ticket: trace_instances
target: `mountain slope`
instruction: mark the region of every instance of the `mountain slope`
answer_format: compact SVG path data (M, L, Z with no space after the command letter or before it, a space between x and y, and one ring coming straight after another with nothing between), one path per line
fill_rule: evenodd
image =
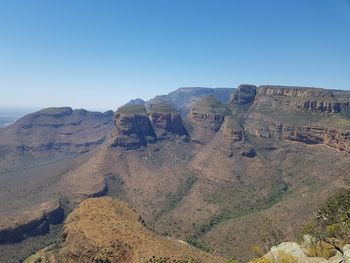
M185 259L190 257L201 262L216 263L224 262L225 259L205 253L181 242L177 240L173 240L158 236L145 228L139 215L121 202L110 198L93 198L82 202L66 219L64 230L64 242L61 248L43 252L39 254L35 260L42 260L39 262L91 262L136 263L143 262L154 257L160 257L180 260ZM34 259L25 262L34 262Z
M84 110L73 110L67 106L62 108L49 108L27 115L1 131L0 136L0 153L3 155L8 153L8 151L29 152L34 155L39 154L48 154L48 152L79 153L85 152L90 150L103 142L109 132L113 127L113 112L109 111L104 113L95 112L91 112Z
M349 150L350 118L349 114L350 92L298 87L240 85L228 103L220 102L215 96L203 97L190 101L191 109L186 119L180 116L171 103L162 101L144 106L136 104L120 108L115 116L115 127L101 145L75 159L56 175L46 191L51 193L43 196L63 200L63 207L69 211L83 199L107 194L121 199L140 213L147 226L162 235L185 240L205 250L229 257L246 260L252 257L250 246L260 242L256 229L264 216L274 218L276 228L284 230L287 239L294 235L305 218L312 214L320 202L341 188L350 187L350 175ZM52 168L49 174L57 172L57 168Z

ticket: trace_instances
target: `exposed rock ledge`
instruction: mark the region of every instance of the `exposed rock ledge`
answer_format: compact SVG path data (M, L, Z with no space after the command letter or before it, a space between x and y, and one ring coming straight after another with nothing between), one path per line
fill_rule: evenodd
M274 123L270 123L266 129L256 130L252 132L261 137L277 137L283 140L295 141L300 142L307 144L324 144L331 147L338 149L342 151L350 152L350 130L342 130L330 128L314 126L301 126L278 124Z
M26 238L28 236L33 236L45 234L49 231L49 224L58 224L62 222L64 218L64 211L59 202L57 201L51 201L43 203L38 207L31 210L26 211L23 215L15 219L5 218L0 221L0 244L3 244L19 242Z
M303 100L289 100L281 99L276 97L274 100L274 105L284 106L298 110L298 109L302 109L314 112L322 112L333 113L346 112L350 111L350 102L339 102L334 100L330 101L325 100L317 100L313 99Z
M202 128L210 130L214 132L218 132L224 120L225 116L229 114L229 112L225 105L221 103L214 97L211 96L204 98L196 103L193 107L189 115L189 119L195 124Z

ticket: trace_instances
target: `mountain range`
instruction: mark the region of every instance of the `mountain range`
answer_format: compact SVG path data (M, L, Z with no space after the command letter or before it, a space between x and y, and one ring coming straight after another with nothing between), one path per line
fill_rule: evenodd
M18 262L36 251L48 262L65 259L72 262L101 262L139 262L154 257L167 257L179 260L190 257L203 262L223 262L233 257L245 262L253 257L250 247L261 242L259 234L263 229L264 218L273 218L274 228L283 230L285 240L293 239L304 221L316 211L317 207L333 193L350 186L350 92L306 87L293 87L269 85L259 86L243 84L235 89L225 88L181 88L171 93L146 101L139 99L129 102L115 111L102 113L66 108L48 108L26 116L0 131L0 262ZM100 251L97 258L87 255L87 251ZM119 226L125 226L120 231L112 230ZM115 241L108 233L114 231ZM96 226L97 231L88 226Z

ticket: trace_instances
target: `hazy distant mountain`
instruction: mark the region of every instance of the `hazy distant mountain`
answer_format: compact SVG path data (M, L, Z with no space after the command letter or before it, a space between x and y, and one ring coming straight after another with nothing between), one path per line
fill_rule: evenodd
M60 108L49 108L27 115L1 131L0 138L0 151L11 149L15 151L28 151L37 153L50 151L63 152L75 152L79 153L88 151L97 145L103 142L109 132L113 127L113 112L109 111L104 113L94 112L90 112L82 109L74 110L68 107Z
M142 99L138 98L136 99L130 100L129 102L124 105L144 105L145 103L146 102Z
M193 104L198 100L204 97L209 96L213 96L220 101L225 103L229 101L231 95L235 88L217 88L195 87L184 87L176 90L166 95L161 95L154 98L146 102L146 104L156 104L163 101L169 103L174 104L178 111L184 116L189 112Z

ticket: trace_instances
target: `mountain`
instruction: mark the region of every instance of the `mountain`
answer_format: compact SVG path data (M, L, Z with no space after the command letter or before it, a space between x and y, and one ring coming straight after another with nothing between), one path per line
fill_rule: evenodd
M198 249L193 248L182 241L158 236L147 229L144 225L141 217L124 203L107 197L101 198L93 198L82 202L66 219L64 229L64 242L61 247L57 248L51 247L44 249L26 260L25 263L38 262L113 262L127 263L154 262L149 260L170 258L167 262L174 262L174 260L183 260L191 258L194 260L199 260L204 263L218 263L227 261L223 258L206 253Z
M45 158L41 156L50 149L45 149L36 159L44 164L29 169L31 161L13 167L10 163L3 169L0 178L4 182L14 178L21 183L18 192L18 185L6 184L0 189L2 210L8 213L20 213L25 208L31 210L50 200L58 202L67 215L82 201L88 198L106 195L122 200L141 215L147 228L158 234L174 239L184 240L191 245L227 258L238 258L244 262L253 256L250 246L261 243L258 233L266 231L263 227L264 218L273 218L273 227L282 231L286 240L294 237L305 219L309 217L328 196L340 189L350 187L350 165L349 161L350 147L350 92L306 87L291 87L267 85L259 87L246 84L239 86L228 99L220 100L210 91L209 97L200 93L196 98L195 90L179 89L176 96L183 99L170 101L162 98L143 104L124 105L116 111L111 127L105 130L103 141L85 153L74 151L74 158L68 155ZM30 238L22 241L26 248L17 249L17 254L26 255L36 247L37 242L49 243L36 236L30 243ZM0 251L7 255L13 255L11 248L18 248L17 244L0 246ZM32 131L41 131L40 127Z
M231 95L234 90L233 88L216 88L194 87L184 87L176 90L166 95L157 96L154 98L146 102L146 105L156 104L161 102L165 102L169 104L173 104L176 108L183 115L181 116L186 116L191 109L193 104L198 100L204 97L210 96L214 96L218 101L225 103L229 101Z
M2 152L11 150L21 152L30 152L33 154L47 153L47 151L79 153L89 151L97 145L102 143L110 131L113 127L113 112L109 111L104 113L94 112L90 112L82 109L78 110L73 110L67 106L60 108L49 108L27 115L1 131L0 138L0 151Z

